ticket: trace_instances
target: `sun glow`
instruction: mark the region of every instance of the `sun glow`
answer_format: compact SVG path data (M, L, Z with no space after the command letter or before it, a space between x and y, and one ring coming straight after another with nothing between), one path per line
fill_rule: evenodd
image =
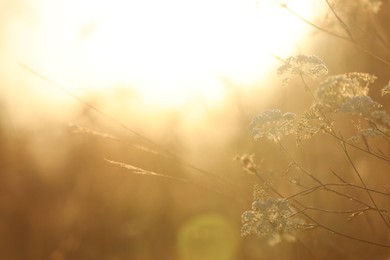
M241 85L252 84L262 78L276 61L270 54L287 55L294 47L294 40L298 40L304 31L304 25L286 12L276 1L266 0L163 0L134 1L50 0L36 0L42 4L36 10L41 18L35 26L30 28L34 32L30 41L33 47L25 52L19 52L19 59L49 76L71 85L77 90L94 91L125 85L134 90L143 101L158 106L176 106L195 98L199 98L214 102L223 96L225 86L221 79L226 78ZM290 5L305 13L312 9L308 1L288 1Z

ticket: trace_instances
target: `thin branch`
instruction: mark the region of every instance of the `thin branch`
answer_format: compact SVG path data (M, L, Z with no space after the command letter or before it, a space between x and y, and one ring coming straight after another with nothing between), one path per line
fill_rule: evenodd
M378 32L378 28L375 27L375 25L379 25L377 23L373 24L374 25L367 30L358 25L354 16L349 15L350 20L352 20L355 22L351 24L351 25L359 31L359 32L364 34L366 38L373 38L375 37L378 41L378 42L382 44L385 49L390 50L390 46L385 38ZM370 14L371 18L370 16L371 19L373 18ZM370 21L374 22L373 21L373 20Z
M318 211L326 213L335 214L351 214L368 211L371 210L375 210L375 209L367 207L358 209L344 210L333 210L325 209L314 207L304 206L304 207L300 212L296 212L291 216L289 217L293 217L295 215L300 214L305 211L309 210Z
M342 183L346 183L348 182L344 180L341 176L337 174L334 170L330 169L330 170L334 176L335 175Z
M359 189L363 190L367 190L371 192L376 193L381 195L390 197L390 194L385 192L383 192L376 190L349 183L325 183L327 184L323 184L313 187L309 188L305 190L294 194L286 198L287 200L297 196L307 195L308 194L314 192L319 189L324 189L327 187L347 187Z
M350 40L353 41L352 33L350 31L348 26L347 25L336 12L332 5L330 4L328 0L325 0L328 6L342 27L349 37Z
M312 217L308 215L303 212L302 214L311 221L316 224L320 227L334 234L336 234L345 238L368 244L374 245L387 248L390 248L390 245L377 242L375 242L359 238L354 237L350 235L340 232L334 229L330 228L319 222Z
M292 202L292 206L297 209L298 212L309 220L313 223L312 227L318 227L345 238L364 243L378 246L383 247L390 248L390 245L371 241L355 237L341 232L333 229L319 222L315 219L306 213L300 208L305 208L305 206L297 200L293 199ZM271 191L272 191L276 194L282 198L284 198L284 197L279 191L272 187L271 186ZM263 183L265 181L260 175L257 171L255 174ZM371 206L367 205L365 205L369 208ZM291 217L293 216L292 214Z
M390 228L390 225L383 214L381 210L380 210L371 194L370 190L367 187L360 173L356 167L349 154L345 145L339 141L339 143L354 171L355 172L367 193L374 206L378 211L382 219L388 228Z
M327 131L327 133L334 137L338 140L356 149L371 155L379 159L383 160L387 162L390 162L390 160L386 155L382 153L382 155L377 154L373 152L360 147L342 138L331 132Z
M337 141L347 158L358 178L364 187L371 201L385 223L388 228L390 228L390 225L383 215L381 210L380 210L371 194L366 185L365 182L362 177L351 158L348 152L345 144L339 139L343 140L343 138L336 138ZM312 97L314 102L318 103L314 95L304 80L303 76L301 74L301 78L304 84L306 89L308 89L308 90ZM322 113L323 118L325 119L328 124L329 125L330 125L330 121L325 114ZM335 133L333 128L331 128L330 131L334 137L338 135Z
M278 140L279 145L284 152L293 163L306 175L316 182L322 187L325 185L322 181L306 170L299 164L295 161L283 145ZM368 204L356 198L351 195L326 187L324 187L325 190L336 194L344 197L368 207L371 207Z
M282 5L283 9L284 8L293 15L298 18L305 23L317 29L318 30L323 32L329 35L331 35L337 38L338 38L349 41L350 40L349 38L338 34L321 27L306 19L297 13L295 12L286 5Z
M327 34L343 40L347 41L351 43L362 51L387 65L390 65L390 61L387 60L379 56L360 44L354 40L350 38L340 35L331 31L325 29L315 24L304 18L300 15L296 13L292 10L286 5L282 5L282 7L302 21L307 24L314 28Z

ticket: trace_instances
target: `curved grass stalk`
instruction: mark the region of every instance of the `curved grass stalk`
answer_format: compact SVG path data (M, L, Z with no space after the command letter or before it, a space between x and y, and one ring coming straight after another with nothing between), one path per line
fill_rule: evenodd
M85 101L67 89L66 87L44 75L36 71L30 67L19 62L19 66L33 75L50 84L71 97L85 106L97 113L104 118L108 119L122 128L127 131L133 134L145 142L153 147L158 150L146 148L152 150L156 154L164 154L164 158L169 158L173 161L196 171L205 175L209 176L213 178L220 184L231 190L235 190L233 184L224 179L217 175L204 170L197 167L188 162L185 161L175 154L166 148L160 145L149 138L145 136L134 130L114 117L106 113L97 107ZM103 134L106 138L110 138L114 140L119 141L119 139L113 136L107 134ZM101 135L97 132L91 132L95 135ZM161 152L156 151L160 150Z
M232 196L228 194L215 189L208 186L203 185L184 178L181 178L163 174L147 170L134 166L133 165L104 158L105 161L109 163L126 169L131 171L133 174L144 175L162 178L170 180L177 182L183 183L197 187L211 192L222 196L241 204L248 203L248 201L245 201L240 199L235 196Z

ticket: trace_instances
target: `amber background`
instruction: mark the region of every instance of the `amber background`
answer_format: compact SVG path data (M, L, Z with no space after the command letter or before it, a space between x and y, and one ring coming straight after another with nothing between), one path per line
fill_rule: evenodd
M132 103L132 92L120 90L98 96L94 95L83 97L88 102L117 118L132 129L197 167L226 180L228 184L221 185L212 177L161 156L166 153L123 128L115 122L69 97L72 103L72 109L63 104L53 104L54 117L43 113L41 107L20 92L20 97L10 101L5 91L1 91L0 109L0 259L146 259L181 259L178 250L178 233L187 220L206 214L218 214L228 220L239 233L241 213L249 208L252 197L252 186L257 180L243 172L233 158L238 153L255 153L267 178L286 194L299 190L288 183L288 179L300 174L293 172L283 174L289 162L273 143L261 141L255 144L248 135L247 126L252 116L264 109L276 107L286 110L300 111L309 100L297 80L290 88L282 89L274 72L265 83L273 86L266 91L255 84L244 90L230 82L226 82L227 94L219 105L193 104L185 108L162 111L144 111L145 107ZM267 244L267 240L253 237L240 238L233 259L383 259L389 256L389 250L349 240L319 229L295 233L298 239L295 243L284 241L272 247ZM301 51L318 55L326 62L332 74L354 71L362 71L376 74L379 78L369 93L389 110L389 98L379 96L379 91L389 81L390 67L362 52L351 44L314 30ZM352 181L357 182L336 143L331 138L319 136L297 148L291 138L283 140L294 156L313 172L325 179L333 180L329 175L329 167L336 170ZM390 244L389 232L376 214L368 214L349 223L344 215L311 214L335 229L366 239ZM389 191L389 165L357 152L351 152L353 159L361 170L368 186ZM351 10L349 14L359 19L359 24L369 30L373 26L382 26L381 35L388 40L390 36L388 28L390 5L387 0L376 17L370 16L362 10ZM319 193L302 200L311 205L343 209L354 205L327 193ZM127 163L166 175L188 179L190 183L152 176L136 175L125 169L107 163L104 158ZM74 124L117 136L120 142L88 134L74 133L68 123ZM378 45L374 38L359 34L360 42L386 59L390 59L390 52ZM347 124L339 123L342 133L352 133ZM161 153L156 154L138 149L133 145L138 145ZM383 151L390 153L389 144L378 142ZM378 198L379 204L389 207L388 199ZM331 28L326 19L319 19L318 23ZM17 84L17 81L3 80L0 84ZM47 91L54 91L48 83L42 82ZM7 63L1 67L7 79ZM64 116L64 110L73 110L70 115ZM208 186L210 191L195 185ZM311 183L302 176L302 182ZM4 31L1 37L7 37Z

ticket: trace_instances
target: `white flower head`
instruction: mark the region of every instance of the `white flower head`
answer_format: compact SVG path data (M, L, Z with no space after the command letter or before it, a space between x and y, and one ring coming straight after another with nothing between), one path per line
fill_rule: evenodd
M282 83L285 87L294 75L307 75L313 78L317 78L327 74L328 70L324 62L318 57L313 55L309 56L303 55L296 55L298 56L293 56L286 59L285 64L279 67L277 71L278 76L282 76Z
M293 231L301 227L303 223L291 217L294 213L294 212L290 204L287 200L283 199L279 199L271 197L267 197L262 200L255 200L252 204L252 209L244 212L242 215L242 219L243 225L241 231L241 235L244 236L254 234L260 237L268 236L272 236L276 234L284 233Z
M356 142L360 141L361 139L361 137L365 138L369 138L381 136L385 135L382 132L375 128L366 128L364 129L360 129L357 135L353 136L350 139L349 137L349 141Z
M360 96L367 96L369 90L368 86L376 80L376 76L370 74L354 72L355 73L350 73L330 76L325 80L321 83L315 94L318 103L328 107L329 110L335 112L339 111L340 107L347 99Z
M382 106L378 103L374 101L368 96L357 96L353 97L347 98L341 106L340 110L343 112L355 114L366 114L373 109L381 107Z
M278 108L273 110L267 110L258 115L253 118L251 123L249 127L251 135L253 136L255 140L264 137L270 140L274 140L275 141L279 140L282 136L291 134L295 132L294 121L296 114L288 112L286 113L281 112Z

